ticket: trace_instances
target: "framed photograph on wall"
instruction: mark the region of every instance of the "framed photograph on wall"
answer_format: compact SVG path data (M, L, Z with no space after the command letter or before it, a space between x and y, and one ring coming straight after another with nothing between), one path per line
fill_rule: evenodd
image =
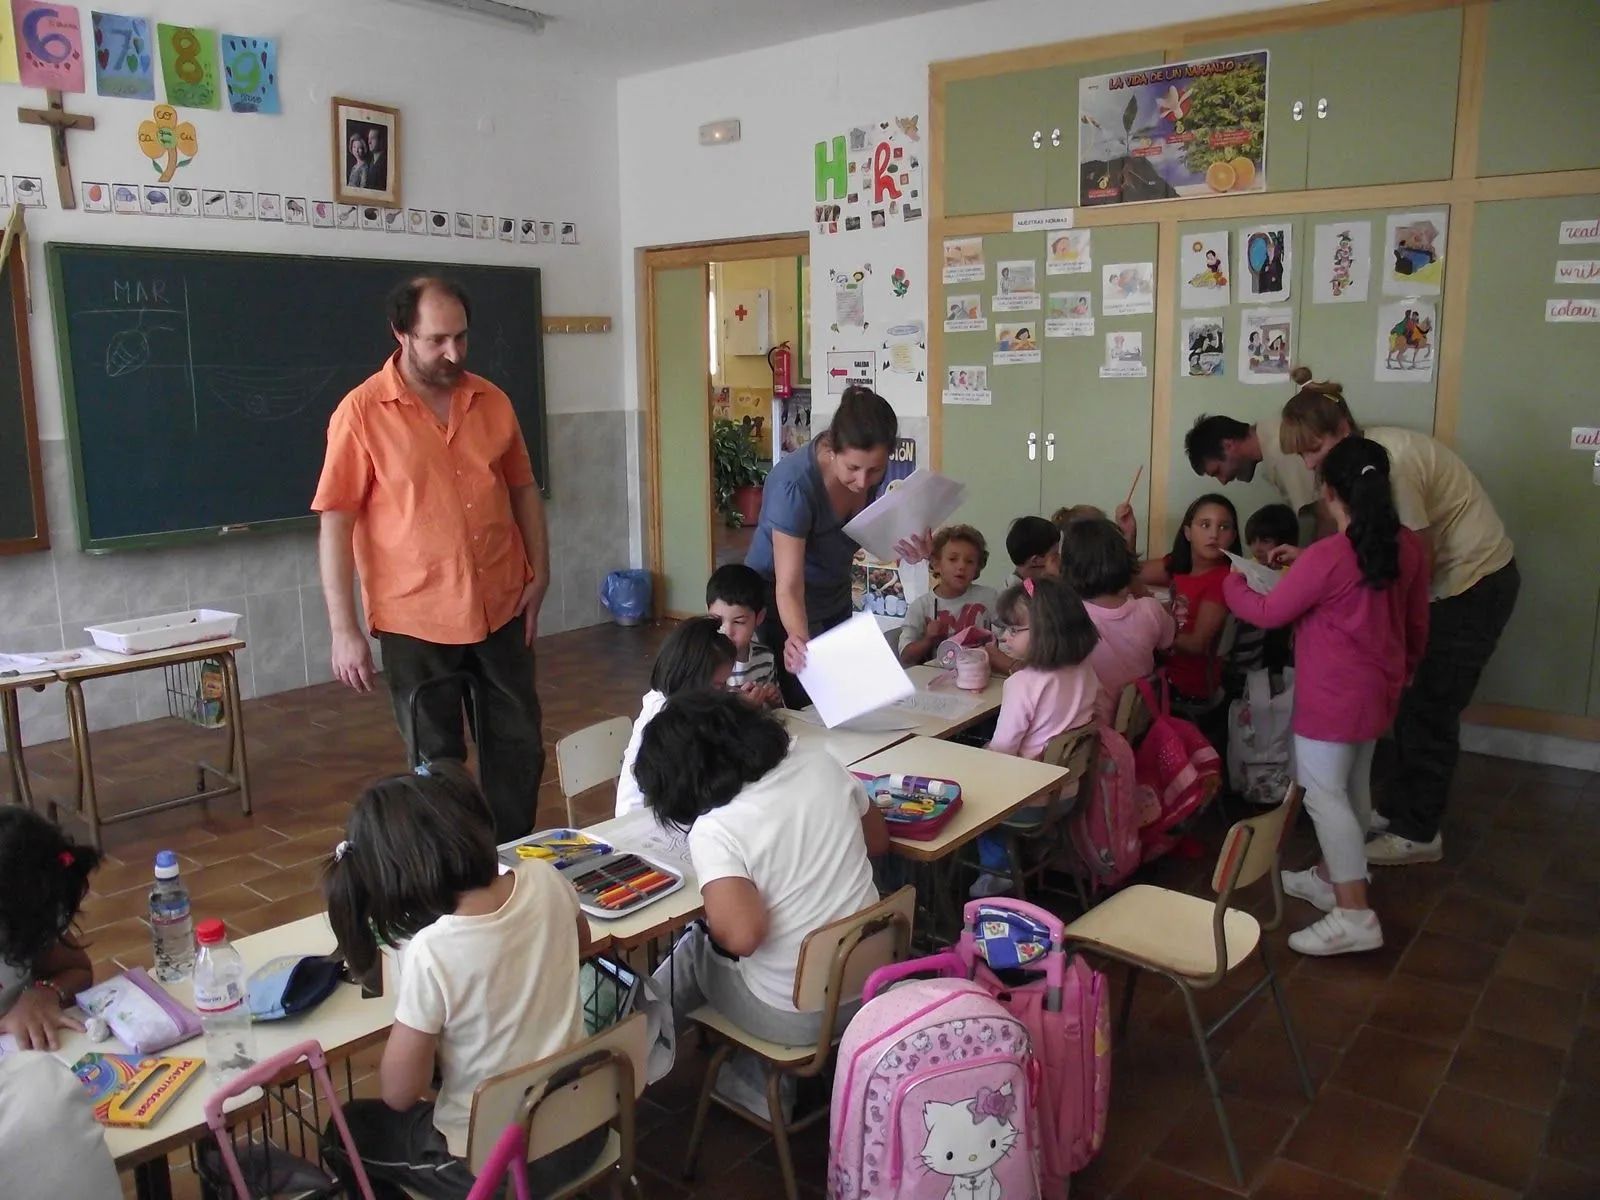
M395 208L403 207L401 187L401 114L396 108L338 97L331 100L333 133L332 155L335 198L337 203Z

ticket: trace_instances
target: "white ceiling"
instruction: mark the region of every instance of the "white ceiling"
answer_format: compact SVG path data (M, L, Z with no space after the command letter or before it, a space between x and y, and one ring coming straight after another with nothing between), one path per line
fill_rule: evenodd
M541 51L588 72L621 77L905 17L961 6L974 0L502 0L515 6L540 12L553 18L538 39ZM484 20L452 9L426 4L443 19L478 22ZM527 36L508 23L491 22L509 36ZM400 0L416 7L420 0Z

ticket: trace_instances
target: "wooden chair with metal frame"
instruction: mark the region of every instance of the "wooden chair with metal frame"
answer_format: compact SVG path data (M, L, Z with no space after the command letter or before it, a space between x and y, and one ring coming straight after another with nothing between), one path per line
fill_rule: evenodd
M470 1114L467 1161L476 1179L468 1200L483 1200L496 1195L517 1157L531 1163L610 1123L611 1127L599 1157L583 1174L546 1199L561 1200L603 1185L608 1177L613 1196L620 1200L629 1189L636 1200L643 1196L635 1175L635 1103L647 1079L648 1025L645 1013L636 1014L563 1052L486 1079L475 1089ZM521 1187L507 1187L506 1195L523 1195Z
M827 1104L789 1121L784 1120L780 1082L785 1074L800 1079L816 1077L826 1069L843 1030L838 1018L842 1007L859 996L869 974L881 967L908 957L916 900L915 889L907 885L869 908L810 932L801 947L793 994L794 1006L802 1012L821 1011L819 1035L814 1045L786 1046L754 1037L707 1004L689 1016L716 1045L702 1087L685 1162L684 1178L692 1179L712 1100L773 1136L788 1200L796 1200L798 1192L788 1137L829 1116ZM751 1052L764 1062L769 1117L765 1119L715 1094L715 1085L720 1067L739 1050Z
M1228 831L1211 878L1214 900L1148 884L1135 884L1111 896L1066 927L1065 940L1083 951L1120 961L1129 968L1117 1029L1118 1038L1125 1037L1139 971L1155 971L1172 980L1182 995L1234 1175L1242 1187L1245 1181L1208 1045L1211 1038L1266 987L1271 989L1307 1098L1314 1097L1312 1082L1282 989L1262 934L1278 929L1284 917L1284 899L1280 871L1280 846L1301 802L1303 790L1294 784L1276 808L1236 823ZM1265 976L1208 1028L1202 1025L1194 993L1215 987L1259 949ZM1231 905L1236 892L1259 881L1269 875L1273 906L1270 919L1264 920Z
M1114 717L1112 728L1126 739L1131 747L1136 748L1153 723L1153 717L1136 684L1130 682L1122 690Z
M555 746L558 777L565 801L569 826L577 825L572 802L580 794L620 776L622 763L633 724L627 717L617 717L587 727L558 739Z

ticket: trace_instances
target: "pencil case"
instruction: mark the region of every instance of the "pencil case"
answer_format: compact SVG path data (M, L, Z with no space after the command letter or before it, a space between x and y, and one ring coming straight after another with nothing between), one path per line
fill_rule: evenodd
M508 867L515 867L519 862L534 859L542 860L563 872L586 863L595 862L616 851L612 845L575 829L558 828L536 832L500 847L499 854L502 863Z
M105 1018L113 1036L136 1054L154 1054L199 1035L202 1031L198 1015L177 1002L141 968L134 968L77 994L76 1003L85 1014Z
M894 774L878 776L868 776L856 773L874 804L882 814L892 836L907 840L930 840L936 837L960 810L962 802L961 786L952 780Z
M629 915L683 888L683 876L654 858L623 851L585 861L565 874L577 892L580 908L587 914L600 920L613 920Z

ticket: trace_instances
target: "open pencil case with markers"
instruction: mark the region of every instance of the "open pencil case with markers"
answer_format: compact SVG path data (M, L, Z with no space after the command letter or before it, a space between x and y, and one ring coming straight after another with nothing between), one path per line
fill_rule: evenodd
M891 836L908 840L930 840L936 837L960 810L962 803L960 783L946 779L897 774L874 776L853 772L885 820Z
M608 843L574 829L555 829L535 833L501 848L501 860L509 866L526 859L543 859L563 874L576 889L582 911L604 921L624 917L684 887L682 875L652 858L616 848Z

